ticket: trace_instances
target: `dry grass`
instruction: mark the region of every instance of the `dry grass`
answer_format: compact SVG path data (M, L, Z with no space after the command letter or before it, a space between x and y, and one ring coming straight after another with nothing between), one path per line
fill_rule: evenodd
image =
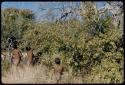
M41 65L38 66L32 67L30 67L26 66L22 68L20 67L17 68L17 69L14 67L11 68L9 72L7 72L5 76L2 77L2 83L8 83L6 84L10 83L13 84L17 83L15 84L20 83L30 83L34 84L33 83L37 84L46 83L56 83L54 78L52 74L52 71L47 69L45 66ZM61 79L60 83L83 83L82 80L82 78L77 77L73 77L71 71L69 72L65 72L63 76L62 77L62 81Z
M46 66L41 64L42 65L37 65L32 67L24 66L24 65L15 69L15 68L13 65L9 70L9 71L3 73L5 74L2 74L2 83L12 84L25 83L35 84L56 83L54 76L51 74L53 73L51 69ZM62 74L62 78L60 82L61 83L109 83L111 82L111 78L105 78L104 79L105 75L112 76L111 73L114 72L117 77L116 76L114 84L119 82L119 83L123 82L123 74L122 76L119 72L115 71L113 71L109 72L105 70L104 72L103 69L98 68L101 66L97 66L93 68L94 70L90 71L92 72L88 74L84 74L84 78L80 76L79 77L77 76L73 76L73 73L71 68L68 68L68 71L64 72L63 76ZM56 57L52 58L52 62L53 60L53 59ZM117 79L119 81L117 82L116 81ZM53 55L56 56L58 55ZM102 64L105 65L107 64ZM45 58L47 58L46 56ZM115 69L117 70L117 68ZM109 64L108 65L109 67Z
M41 64L41 65L36 66L32 67L25 66L21 67L18 67L17 69L13 66L8 72L7 71L3 77L2 75L2 83L9 84L27 83L30 84L28 83L33 84L39 84L52 83L56 83L54 76L51 74L53 73L52 70L50 70L45 66ZM111 83L111 82L110 78L106 79L104 77L106 74L103 74L103 72L98 73L98 74L95 72L89 73L91 74L86 74L84 77L84 78L80 76L79 77L77 76L73 76L72 68L71 70L70 68L68 72L64 72L64 73L60 82L58 83ZM117 74L117 78L115 79L122 79L119 82L119 83L122 83L123 82L122 75L120 77L120 74ZM110 72L109 74L107 73L107 75L110 75ZM114 83L118 83L118 82L114 82ZM104 73L106 73L105 71Z

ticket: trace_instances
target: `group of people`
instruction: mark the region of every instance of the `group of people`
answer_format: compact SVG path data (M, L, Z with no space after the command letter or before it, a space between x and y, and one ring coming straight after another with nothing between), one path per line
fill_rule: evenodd
M10 55L9 60L11 61L12 65L12 66L16 67L20 67L21 60L23 59L23 55L20 49L18 48L17 43L18 42L14 43L11 44L10 42L9 54L10 54L9 57ZM53 69L52 70L54 75L51 76L55 77L57 83L59 83L59 81L60 81L64 71L64 67L61 65L61 61L60 58L55 58L54 64L52 65ZM29 46L30 47L26 47L26 55L25 59L26 57L26 62L27 66L33 66L34 62L33 64L35 58L33 57L35 57L33 53L33 49ZM2 53L1 56L3 62L5 60L7 56ZM39 56L38 54L38 58L41 54L42 53L37 53L40 54ZM12 42L12 40L11 38L9 42L11 41Z
M55 62L53 66L52 65L53 69L53 73L55 77L57 83L59 83L60 79L61 81L61 77L62 75L64 70L62 64L61 66L61 62L59 58L55 58L55 61L53 62ZM23 56L21 52L18 48L16 44L13 46L13 49L11 55L12 53L11 57L12 56L11 60L13 65L17 66L15 67L19 66L21 59ZM27 55L26 60L27 58L27 65L32 66L33 62L33 57L34 57L33 53L33 49L30 47L26 47Z
M11 55L12 53L11 57L12 55L11 60L13 65L14 64L16 66L18 66L20 63L21 59L23 56L21 52L18 48L16 44L13 46L13 49ZM27 53L27 63L28 65L32 65L33 57L33 52L31 48L32 47L26 47Z

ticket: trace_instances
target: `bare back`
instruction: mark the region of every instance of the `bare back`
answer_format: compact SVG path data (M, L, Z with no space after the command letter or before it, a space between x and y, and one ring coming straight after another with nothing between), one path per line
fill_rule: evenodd
M28 63L30 63L31 65L33 58L33 54L32 50L31 50L27 52L27 57Z
M63 66L56 64L53 66L54 70L54 76L53 77L55 81L55 83L59 83L59 82L61 79L63 72Z
M54 65L54 73L57 74L62 75L63 71L63 66L59 65Z

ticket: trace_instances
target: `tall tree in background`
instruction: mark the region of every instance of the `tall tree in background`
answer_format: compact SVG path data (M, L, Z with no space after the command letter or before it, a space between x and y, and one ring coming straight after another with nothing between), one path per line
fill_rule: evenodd
M1 30L2 36L2 48L5 48L6 46L7 41L8 37L13 36L14 36L18 39L21 39L22 37L23 32L27 29L28 29L27 27L32 24L29 23L32 22L33 19L35 19L34 13L30 10L26 9L22 10L14 8L6 8L8 9L3 9L1 13L2 23L1 21L2 26Z

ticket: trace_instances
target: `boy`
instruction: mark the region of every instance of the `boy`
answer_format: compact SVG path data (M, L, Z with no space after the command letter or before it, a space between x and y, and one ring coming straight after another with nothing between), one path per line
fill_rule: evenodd
M58 84L61 79L61 77L63 73L63 67L64 66L60 65L60 59L59 58L55 58L55 63L53 67L54 74L56 82L57 82Z
M33 52L31 48L32 47L26 47L27 53L27 63L28 65L32 65L33 61Z

